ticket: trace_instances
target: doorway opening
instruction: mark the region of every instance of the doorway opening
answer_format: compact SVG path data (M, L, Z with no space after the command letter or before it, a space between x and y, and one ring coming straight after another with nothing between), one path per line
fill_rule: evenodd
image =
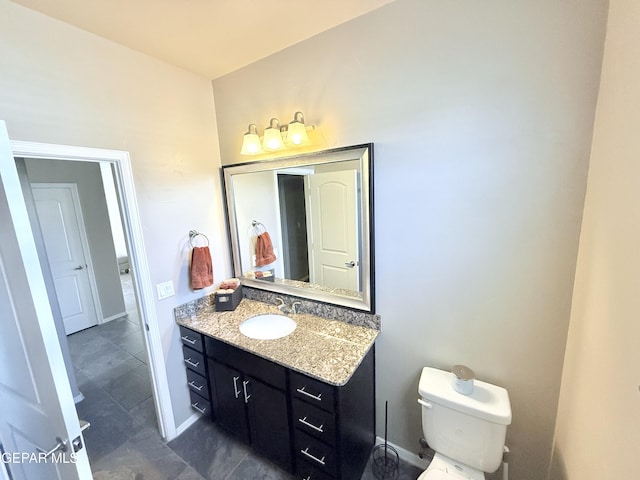
M103 311L100 320L108 319L100 327L109 327L112 341L118 337L128 343L121 349L125 351L138 348L138 352L128 352L128 362L109 360L107 353L103 363L122 368L127 364L134 367L129 381L134 382L133 374L145 379L152 396L143 399L149 415L139 417L136 426L144 422L156 422L161 436L170 441L176 436L176 429L172 412L161 341L156 317L153 293L145 251L136 199L130 160L128 152L12 141L11 146L15 158L32 159L39 162L47 161L55 165L61 165L60 161L73 162L76 167L83 165L106 165L112 172L122 226L128 249L126 271L121 278L118 262L115 267L120 297L123 301L121 315ZM120 387L123 394L121 402L131 405L136 400L124 395L127 378L120 376L119 381L111 383ZM80 381L87 372L79 372L78 376ZM135 366L133 359L141 364ZM91 214L85 210L85 215ZM78 407L79 413L83 407ZM101 382L107 381L102 377Z

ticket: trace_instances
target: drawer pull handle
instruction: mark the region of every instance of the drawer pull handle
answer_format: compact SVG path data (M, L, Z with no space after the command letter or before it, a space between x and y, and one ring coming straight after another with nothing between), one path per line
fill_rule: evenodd
M200 391L203 389L204 385L199 385L194 382L195 381L191 381L187 384L191 387L199 391Z
M191 366L195 368L198 368L200 363L199 361L194 363L191 359L192 358L187 358L189 359L184 359L185 363L186 363Z
M304 425L318 432L323 433L324 433L323 426L324 425L320 425L319 427L312 424L307 421L307 417L306 416L303 418L299 418L298 421Z
M198 406L198 402L194 403L192 403L191 406L202 414L206 414L206 408L201 408Z
M239 389L238 390L237 382L239 379L239 377L238 376L234 376L233 378L234 388L235 399L239 398L240 393L241 393Z
M196 339L192 339L186 335L185 335L181 337L182 340L192 345L194 345L198 342L197 341Z
M304 386L301 388L296 389L297 392L313 399L318 401L322 401L321 397L322 393L319 393L317 396L312 394L305 391L306 386Z
M244 399L245 403L248 403L248 401L251 396L247 391L247 386L249 383L249 381L247 380L243 382Z
M301 453L311 459L315 461L324 466L325 464L325 456L324 456L320 459L309 453L308 450L309 447L308 447L303 450L300 450Z

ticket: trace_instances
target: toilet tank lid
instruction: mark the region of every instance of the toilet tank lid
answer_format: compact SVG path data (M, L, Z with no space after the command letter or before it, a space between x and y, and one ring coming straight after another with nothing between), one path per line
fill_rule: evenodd
M429 367L424 367L420 378L418 391L423 399L461 412L499 424L509 425L512 419L511 408L508 393L504 388L480 381L475 380L473 392L469 395L460 394L452 387L453 373Z

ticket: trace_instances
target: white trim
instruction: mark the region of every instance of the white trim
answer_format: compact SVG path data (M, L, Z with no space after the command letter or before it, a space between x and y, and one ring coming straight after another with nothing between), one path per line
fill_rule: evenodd
M160 434L168 441L176 437L176 429L171 400L166 367L162 346L162 341L157 319L154 294L144 242L129 153L125 151L111 150L20 141L11 141L10 143L14 156L30 158L92 162L109 162L114 164L115 179L122 201L121 205L125 234L129 242L133 284L139 294L139 307L140 319L148 354L155 406L157 411Z
M398 446L388 441L387 444L395 449L398 453L400 459L414 466L423 470L426 470L430 462L430 460L420 458L417 454ZM384 444L384 440L380 437L376 437L376 445Z
M84 219L77 183L68 182L64 183L38 182L32 182L31 187L36 189L63 188L67 188L70 190L74 207L83 253L87 268L87 276L92 297L96 323L98 325L103 323L103 314L97 282L95 276L95 271L92 260L90 245L88 239L86 226Z
M182 424L177 427L176 432L176 436L180 435L201 418L202 418L202 415L198 413L194 413L194 414L185 420Z

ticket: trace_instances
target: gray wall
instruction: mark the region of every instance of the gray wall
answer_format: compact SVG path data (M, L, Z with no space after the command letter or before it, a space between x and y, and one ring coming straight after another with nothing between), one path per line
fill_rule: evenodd
M25 159L26 169L31 183L76 183L88 240L89 241L91 261L93 265L103 319L126 314L116 255L100 168L98 163L32 159Z
M377 381L378 425L383 425L384 400L390 400L390 441L416 453L422 430L416 390L421 368L427 365L447 369L458 362L471 366L479 378L508 388L511 397L514 421L508 432L512 477L521 480L546 479L549 465L571 303L571 298L608 4L600 0L447 2L432 0L399 0L212 82L223 164L249 160L239 156L242 137L249 123L265 126L272 115L288 122L296 110L303 110L307 123L318 126L319 148L374 142L377 310L382 316L382 332L377 343Z

